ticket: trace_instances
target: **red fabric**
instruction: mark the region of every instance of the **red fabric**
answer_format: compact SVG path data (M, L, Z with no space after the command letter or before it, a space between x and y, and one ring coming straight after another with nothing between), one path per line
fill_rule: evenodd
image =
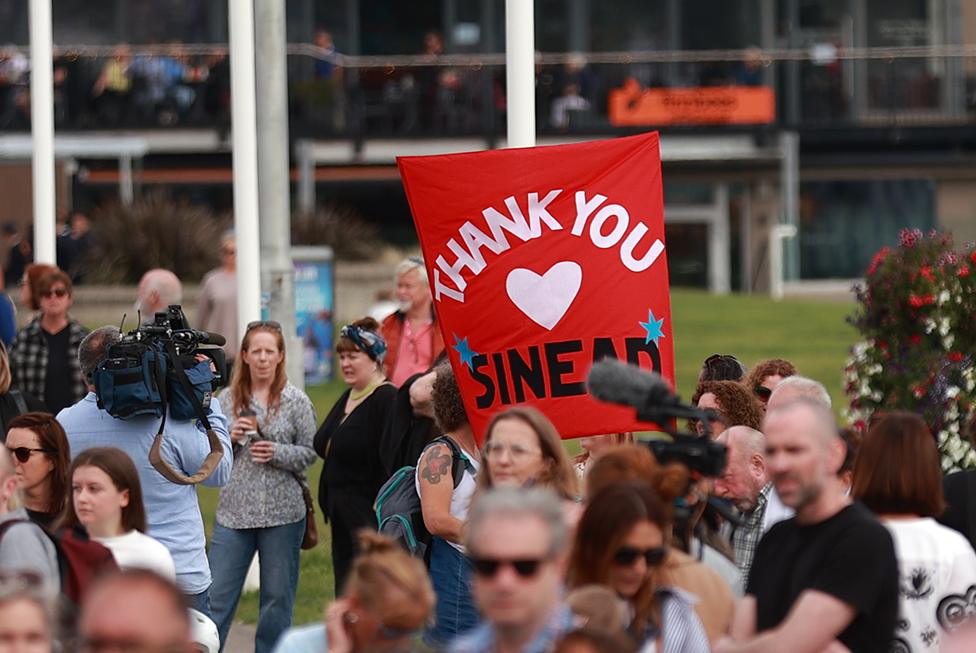
M439 322L475 433L480 438L491 415L518 402L539 407L555 424L564 438L648 428L635 420L633 410L597 402L586 394L584 381L594 360L610 355L658 372L673 383L674 369L667 265L664 247L663 198L657 133L612 140L569 145L397 159L423 250Z

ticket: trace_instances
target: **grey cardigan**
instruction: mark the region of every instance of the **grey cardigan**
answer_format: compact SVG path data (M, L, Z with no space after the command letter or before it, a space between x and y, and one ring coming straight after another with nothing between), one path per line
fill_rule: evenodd
M235 529L263 528L293 523L305 518L306 510L301 488L293 473L303 475L304 471L317 457L311 445L316 429L316 416L311 402L305 393L288 382L282 392L279 406L269 419L266 409L253 400L251 408L255 411L261 437L276 443L274 454L270 462L262 464L252 462L248 447L234 443L234 458L231 478L221 490L216 520L222 526ZM225 391L218 398L230 424L236 417L232 412L232 399L229 391Z

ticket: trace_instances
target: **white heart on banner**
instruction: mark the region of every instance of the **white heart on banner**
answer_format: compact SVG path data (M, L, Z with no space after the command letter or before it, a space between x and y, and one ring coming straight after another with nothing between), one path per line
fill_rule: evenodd
M506 290L509 297L516 307L532 320L547 330L551 330L564 316L580 290L582 278L582 270L579 264L571 261L562 261L554 265L541 276L530 270L522 268L513 269L508 275L506 281Z

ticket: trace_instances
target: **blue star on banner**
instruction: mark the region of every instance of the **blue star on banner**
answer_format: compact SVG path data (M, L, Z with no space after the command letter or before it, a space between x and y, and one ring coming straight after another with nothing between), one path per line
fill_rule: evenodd
M452 347L459 355L462 364L467 365L469 369L473 369L473 359L479 354L470 348L467 337L462 339L457 336L457 334L454 334L455 343Z
M646 331L645 344L649 343L653 340L656 347L660 338L664 337L663 330L664 317L657 321L651 309L648 310L648 322L639 322L640 326Z

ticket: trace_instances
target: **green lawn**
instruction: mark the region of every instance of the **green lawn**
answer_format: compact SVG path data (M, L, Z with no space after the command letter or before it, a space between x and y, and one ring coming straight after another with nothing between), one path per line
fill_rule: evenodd
M853 302L773 301L761 297L741 296L716 297L702 292L677 291L672 294L678 392L686 399L692 394L701 362L712 353L733 353L749 366L761 359L779 357L791 360L803 374L823 382L831 393L837 409L843 404L842 375L847 351L856 339L856 333L844 320L853 309ZM324 604L332 598L333 579L329 554L328 531L318 514L321 543L315 550L302 552L302 566L294 617L295 625L320 620ZM309 389L320 421L343 390L341 383ZM214 489L200 488L201 505L209 532L216 506L217 494ZM256 621L258 605L257 594L242 598L237 618L250 623ZM317 463L310 472L313 491L317 484L322 464Z

